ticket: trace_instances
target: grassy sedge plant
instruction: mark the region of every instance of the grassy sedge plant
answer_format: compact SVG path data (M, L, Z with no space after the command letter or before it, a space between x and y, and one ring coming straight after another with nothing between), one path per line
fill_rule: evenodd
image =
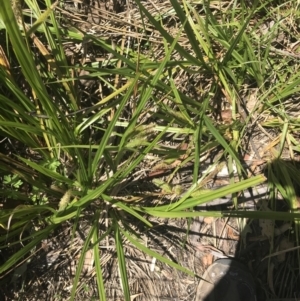
M140 222L151 230L152 226L147 217L186 218L201 216L295 220L300 217L297 211L296 194L290 175L299 179L299 171L279 160L274 166L270 184L292 203L290 213L270 211L247 212L242 210L201 212L193 210L197 205L207 203L218 197L237 193L266 181L264 174L247 178L238 155L249 119L237 127L227 126L232 138L226 140L224 127L215 123L211 116L211 99L221 94L232 106L233 117L237 110L240 93L247 86L257 87L260 101L254 112L273 116L260 125L266 128L277 128L281 147L272 159L280 159L286 141L291 141L291 152L299 152L300 147L295 133L298 128L299 120L289 115L285 101L299 92L300 77L297 68L289 64L291 58L274 52L272 41L281 24L279 20L263 38L258 32L264 21L279 12L275 9L266 12L272 1L255 1L251 9L243 2L215 8L208 0L198 3L170 1L170 10L163 14L151 14L141 2L136 2L142 21L137 32L143 36L144 42L127 50L122 46L113 47L109 41L59 24L55 9L58 4L45 0L45 10L41 9L35 0L25 0L34 23L26 25L17 5L11 6L10 1L3 1L0 16L3 38L2 49L9 62L2 61L0 68L1 93L0 128L1 137L10 145L15 145L16 152L0 152L2 187L2 197L8 194L10 199L18 200L18 205L0 211L1 248L7 248L8 244L20 246L0 268L0 273L7 273L20 261L29 256L36 246L65 221L72 221L75 230L91 204L98 203L83 247L69 299L74 300L86 252L92 248L94 257L99 298L106 301L99 243L108 237L114 238L125 301L130 299L123 244L125 240L149 255L186 273L194 273L162 256L141 243L136 232L128 226L124 214ZM180 160L181 153L158 144L169 134L185 137L190 141L190 149L183 162L193 162L193 179L189 188L175 200L168 204L144 206L142 202L125 202L117 197L123 185L150 153L163 160L169 156L174 160ZM84 110L83 101L75 74L76 68L65 55L64 41L76 43L88 42L105 50L113 58L102 65L79 66L87 71L89 79L97 78L110 91ZM201 157L216 147L221 148L231 171L237 165L240 181L236 183L234 177L228 186L199 195L195 194L199 187ZM200 74L205 86L197 88L198 99L183 91L177 83L178 75L182 72L191 77ZM146 34L148 25L159 34L161 57L156 59L154 45ZM164 28L169 16L176 17L178 30L173 36ZM110 221L105 232L100 231L98 222L105 211ZM295 6L291 1L280 12L292 12L296 15ZM19 188L22 183L32 187L32 191L26 193ZM282 67L281 71L272 68L279 60ZM151 123L144 123L146 113ZM118 83L113 83L112 78L118 78ZM279 180L284 174L285 183ZM19 150L26 147L26 154Z

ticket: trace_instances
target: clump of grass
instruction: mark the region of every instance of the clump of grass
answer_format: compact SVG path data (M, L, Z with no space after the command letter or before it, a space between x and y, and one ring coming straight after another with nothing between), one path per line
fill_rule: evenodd
M0 267L0 273L7 273L19 262L30 255L40 242L66 221L73 223L73 234L92 207L95 213L89 222L90 228L82 248L70 296L74 300L87 252L93 249L98 293L100 300L106 300L99 243L113 236L118 260L122 288L125 300L130 300L124 246L125 241L167 264L194 276L192 272L143 245L127 220L128 215L151 230L152 225L147 216L169 218L190 218L198 216L285 219L297 221L300 215L297 211L296 193L288 171L293 171L293 179L300 177L298 171L292 167L281 169L276 162L274 172L269 175L270 182L291 204L291 212L260 211L250 212L242 210L198 212L195 207L226 195L237 193L267 181L264 175L249 176L238 155L248 149L244 142L254 124L266 131L271 128L272 141L268 140L269 146L259 147L259 154L266 162L280 159L287 148L291 160L299 153L298 118L290 112L298 104L299 78L294 54L278 47L277 35L282 32L292 39L298 35L296 31L287 33L292 21L291 13L297 16L294 4L288 1L280 10L272 9L271 1L261 4L256 1L250 9L245 2L216 6L208 1L196 5L186 2L170 1L164 13L151 13L139 0L135 4L142 21L134 27L133 41L126 50L124 39L120 45L112 46L109 40L69 27L65 28L57 21L55 5L45 0L46 8L43 12L35 1L27 0L26 4L30 10L33 26L24 25L24 16L14 13L9 2L4 1L0 19L7 39L2 45L2 61L0 69L1 95L0 131L3 149L1 155L1 178L11 177L10 185L3 185L2 196L5 206L0 215L0 224L3 230L0 239L3 249L13 244L19 246ZM192 162L191 180L188 187L181 187L173 200L159 204L147 202L149 194L155 196L152 190L147 196L125 188L139 169L154 170L149 157L157 159L156 169L169 169L173 171L167 181L168 186L179 169ZM231 182L218 190L197 193L211 174L202 174L203 157L218 148L218 155L215 166L221 165L221 159L227 163ZM74 65L66 55L65 41L96 47L105 52L101 65L94 63L87 65L79 58ZM231 112L229 124L220 124L213 116L228 108ZM286 22L276 21L267 33L262 30L270 18L278 20L279 14ZM96 79L100 88L95 91L81 85ZM180 147L175 151L173 145L176 141L188 141L188 148ZM109 221L105 230L99 228L99 220L105 218ZM170 35L171 20L176 19L176 28ZM150 38L149 30L153 30L158 38L155 42ZM31 189L23 191L12 179ZM241 115L248 106L248 116ZM275 180L274 173L278 179L283 176L286 181ZM275 68L279 61L282 69ZM238 175L233 174L234 167Z

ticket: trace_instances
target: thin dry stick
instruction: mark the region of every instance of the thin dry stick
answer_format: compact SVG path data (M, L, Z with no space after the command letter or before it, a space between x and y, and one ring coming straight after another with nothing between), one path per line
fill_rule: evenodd
M295 247L288 249L276 252L265 257L260 261L262 261L268 258L270 258L284 253L292 251L299 249L300 249L300 246L296 246L298 247Z

